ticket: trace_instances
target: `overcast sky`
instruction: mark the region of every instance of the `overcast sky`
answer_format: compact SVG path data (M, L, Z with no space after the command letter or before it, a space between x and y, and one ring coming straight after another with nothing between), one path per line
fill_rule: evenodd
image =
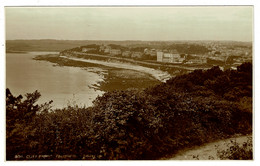
M108 8L101 7L83 8L35 8L22 8L6 7L6 39L52 39L75 40L223 40L252 41L253 25L253 8L249 6L239 7L229 7L219 6L217 7L159 7L155 8L141 7L132 7L124 8L120 7Z

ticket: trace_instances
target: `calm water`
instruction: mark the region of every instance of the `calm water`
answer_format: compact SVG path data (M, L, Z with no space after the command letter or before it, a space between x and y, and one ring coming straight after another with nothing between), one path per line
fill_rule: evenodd
M28 53L7 53L6 58L6 87L11 90L12 94L16 95L34 92L37 89L42 95L38 103L43 103L51 100L55 101L52 104L54 108L61 108L68 105L76 102L78 105L83 106L83 105L90 106L92 102L98 95L102 95L104 93L102 91L96 90L93 87L94 85L103 80L103 75L104 71L98 68L86 68L84 69L76 67L65 67L55 66L51 63L44 61L38 61L31 59L37 55L48 54L45 52L32 52Z

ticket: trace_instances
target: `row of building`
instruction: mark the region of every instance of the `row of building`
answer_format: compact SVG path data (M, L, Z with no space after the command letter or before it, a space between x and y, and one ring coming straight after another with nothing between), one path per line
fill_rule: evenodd
M149 49L147 48L142 51L133 51L125 50L118 48L113 48L110 46L101 45L99 48L82 48L82 52L86 52L94 50L97 50L101 53L108 54L112 56L117 56L119 55L123 57L139 59L143 58L145 55L149 55L152 59L156 60L155 59L159 62L170 63L174 63L178 64L182 63L189 64L202 64L207 63L208 60L218 61L225 62L230 55L231 54L235 52L235 50L231 50L234 52L226 52L222 50L220 51L213 49L207 54L200 55L192 54L180 54L175 50L163 50ZM248 60L246 59L242 59L235 58L233 63ZM244 57L242 58L253 58L249 56L248 57L248 53L246 52ZM239 53L243 51L238 49Z
M127 50L125 51L121 51L121 49L114 49L109 46L102 46L104 45L100 46L99 51L100 52L107 54L109 54L112 56L116 56L120 55L124 57L140 59L144 57L144 55L148 55L157 59L158 62L173 63L205 63L207 62L205 57L204 56L192 55L188 55L180 54L175 50L162 50L150 49L146 48L143 52L137 51L131 51ZM96 48L82 48L82 52L87 52L89 51L96 50Z
M198 55L194 54L194 55L187 54L171 53L167 53L160 51L158 51L157 54L157 60L158 62L173 63L182 63L191 64L196 63L200 64L207 63L207 57L203 55Z
M135 58L139 58L139 59L143 57L145 55L150 55L156 57L156 50L154 49L144 49L144 51L143 52L137 51L131 51L127 50L125 51L121 51L121 49L116 49L112 48L109 46L102 46L104 45L100 46L99 51L100 52L106 54L110 54L111 56L115 56L120 55L124 57ZM96 48L82 48L82 52L86 52L94 50L96 50Z

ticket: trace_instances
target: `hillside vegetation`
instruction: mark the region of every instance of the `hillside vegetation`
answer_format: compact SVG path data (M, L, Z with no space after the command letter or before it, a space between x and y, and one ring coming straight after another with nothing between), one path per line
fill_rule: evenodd
M235 70L229 70L223 71L218 67L214 67L208 70L196 70L188 74L178 76L156 86L143 90L130 89L123 91L118 91L108 92L94 101L94 106L87 108L80 108L77 106L71 106L61 109L51 110L50 107L51 102L40 105L34 104L40 96L38 91L26 95L23 101L22 96L14 97L7 88L6 97L6 116L7 124L6 128L7 160L56 159L87 159L91 160L102 159L114 160L115 159L158 159L165 156L173 154L185 147L190 147L194 145L198 145L218 139L227 138L235 134L245 134L252 133L252 63L244 63Z
M23 51L27 52L38 51L55 52L59 52L64 50L67 49L71 49L79 46L80 45L84 46L89 44L93 45L97 44L118 43L123 44L126 42L122 41L106 41L82 40L61 40L47 39L43 39L41 40L7 40L6 43L6 51L8 52Z

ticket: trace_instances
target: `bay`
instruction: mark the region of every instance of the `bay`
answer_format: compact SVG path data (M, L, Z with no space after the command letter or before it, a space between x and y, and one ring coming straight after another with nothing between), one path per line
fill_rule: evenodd
M89 67L84 68L63 66L56 66L52 63L44 61L37 61L32 59L37 55L52 54L54 52L30 52L26 53L6 53L6 88L9 88L11 90L12 94L16 96L20 94L24 95L24 94L33 92L37 89L42 95L38 102L39 104L53 100L52 108L62 108L68 105L90 106L92 105L92 101L99 95L101 95L105 92L103 92L94 87L99 84L99 82L103 81L105 72L104 69Z

